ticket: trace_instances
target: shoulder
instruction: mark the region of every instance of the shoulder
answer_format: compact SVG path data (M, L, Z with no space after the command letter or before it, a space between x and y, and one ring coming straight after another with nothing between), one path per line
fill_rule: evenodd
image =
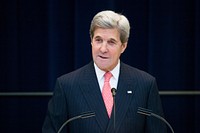
M93 72L94 71L94 67L92 62L91 62L87 64L86 65L71 72L64 74L59 77L58 76L58 80L63 81L61 80L66 80L64 81L68 80L73 81L71 80L76 80L77 81L79 79L85 77L83 76L87 76L88 72Z
M129 65L122 62L121 63L121 67L120 70L121 68L121 73L127 74L125 75L132 77L130 78L139 79L148 79L151 80L149 79L153 80L156 78L150 74L149 73L145 71Z

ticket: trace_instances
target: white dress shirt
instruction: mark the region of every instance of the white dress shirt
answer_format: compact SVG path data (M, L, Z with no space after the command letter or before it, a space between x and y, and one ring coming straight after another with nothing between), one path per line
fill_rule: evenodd
M118 61L118 63L116 67L111 71L110 71L112 74L113 75L110 80L110 84L111 88L113 88L117 89L118 80L119 76L120 65L120 61ZM103 87L104 83L104 75L106 72L101 70L101 68L100 70L94 62L95 72L96 72L97 78L101 92L102 92Z

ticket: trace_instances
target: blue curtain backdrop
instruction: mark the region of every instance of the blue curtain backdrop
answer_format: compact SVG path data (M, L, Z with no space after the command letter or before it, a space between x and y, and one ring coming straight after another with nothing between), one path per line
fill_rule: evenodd
M199 0L86 0L88 1L80 0L0 0L0 92L53 92L56 77L74 70L90 62L91 60L91 49L89 33L89 28L92 17L99 11L109 9L122 13L127 16L131 24L131 33L128 47L121 59L124 62L148 72L157 78L158 85L160 91L200 91L200 4ZM47 102L51 96L0 96L0 132L4 133L9 132L32 133L41 132L41 128L43 123L47 107ZM166 118L177 133L200 133L200 95L161 95L164 110Z

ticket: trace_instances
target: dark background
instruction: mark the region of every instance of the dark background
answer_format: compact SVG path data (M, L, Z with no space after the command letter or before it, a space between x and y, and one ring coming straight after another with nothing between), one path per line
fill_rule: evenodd
M90 62L91 60L91 50L89 34L89 28L91 20L96 13L102 10L110 9L124 14L129 19L131 26L131 32L128 47L121 59L124 62L148 72L157 78L158 85L160 91L200 91L200 85L200 4L199 0L85 0L0 0L0 92L53 92L55 81L57 77L74 70ZM1 96L0 98L0 133L7 133L15 132L24 133L40 133L47 107L48 101L52 95L30 96ZM161 96L165 117L174 129L175 133L200 133L200 95L177 95L163 94Z

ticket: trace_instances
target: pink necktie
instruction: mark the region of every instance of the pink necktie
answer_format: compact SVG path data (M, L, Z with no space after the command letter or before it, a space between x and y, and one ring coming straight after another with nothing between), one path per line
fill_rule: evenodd
M109 118L110 118L112 110L113 104L113 99L111 91L111 87L109 82L111 77L112 77L112 74L110 72L106 72L104 76L104 84L102 92L103 99L106 107Z

